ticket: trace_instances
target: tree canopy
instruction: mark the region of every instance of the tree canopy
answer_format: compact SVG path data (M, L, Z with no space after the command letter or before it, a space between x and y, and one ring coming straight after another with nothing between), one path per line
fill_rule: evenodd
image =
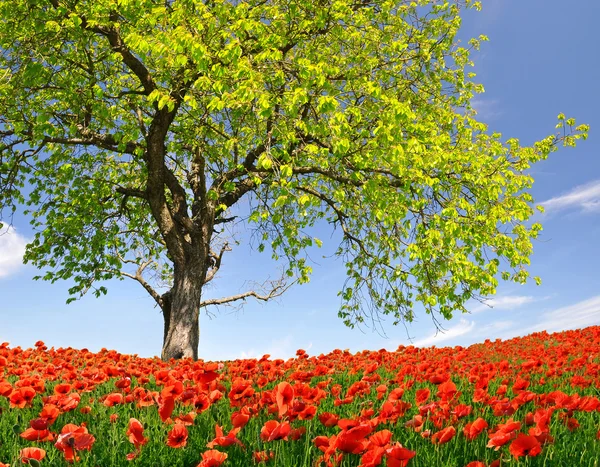
M346 266L347 280L340 294L339 316L349 327L377 315L389 315L394 323L411 321L416 301L434 316L449 318L475 296L495 294L499 278L525 283L532 245L542 226L527 223L534 211L529 168L562 145L573 146L589 129L559 114L558 131L526 147L493 131L478 120L470 101L484 88L475 82L469 53L487 39L484 35L461 45L457 40L463 8L480 8L475 1L337 0L7 0L0 3L0 202L5 220L24 204L37 232L24 258L45 271L41 277L46 280L73 279L72 300L92 289L98 295L106 292L102 280L128 277L141 283L166 315L163 357L197 356L198 309L251 296L267 299L284 292L287 283L308 281L312 270L305 251L316 243L314 228L328 224L342 232L337 254ZM284 279L271 283L264 293L254 290L236 296L202 301L201 288L214 278L231 246L226 226L242 221L256 232L259 250L266 248L286 264ZM169 292L161 294L154 279L162 280ZM177 334L187 333L187 344L175 343ZM239 209L242 199L250 209Z

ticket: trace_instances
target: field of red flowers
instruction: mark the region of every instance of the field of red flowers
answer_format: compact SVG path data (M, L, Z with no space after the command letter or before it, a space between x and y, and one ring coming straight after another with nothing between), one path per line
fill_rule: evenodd
M365 351L355 354L338 350L327 355L311 356L301 350L290 360L255 359L220 362L187 361L169 362L126 355L104 349L97 353L69 348L49 349L40 341L31 349L11 348L5 343L0 346L0 467L28 464L35 466L64 466L72 464L93 467L168 465L172 467L247 466L429 466L451 467L524 466L599 466L600 453L600 326L554 334L540 333L506 341L490 341L465 348L420 348L400 346L396 351Z

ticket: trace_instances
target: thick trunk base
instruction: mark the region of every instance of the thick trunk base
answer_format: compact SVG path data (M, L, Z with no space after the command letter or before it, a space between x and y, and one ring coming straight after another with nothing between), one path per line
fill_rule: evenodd
M165 361L172 359L190 358L198 360L199 330L199 307L201 299L202 278L200 274L190 274L190 272L179 274L176 269L173 288L167 294L163 295L164 305L163 309L164 327L163 345L161 359Z

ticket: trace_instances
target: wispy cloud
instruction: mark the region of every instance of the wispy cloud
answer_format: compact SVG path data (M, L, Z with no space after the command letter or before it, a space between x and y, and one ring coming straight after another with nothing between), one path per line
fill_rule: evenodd
M443 332L439 331L425 338L414 341L413 345L417 347L425 347L438 344L440 343L472 332L475 327L475 322L461 319L459 324L451 327L447 330Z
M487 336L484 338L496 338L497 332L506 330L514 327L516 324L514 321L507 320L503 321L495 321L483 326L478 334Z
M582 185L576 187L567 193L563 195L551 198L538 204L544 207L546 213L551 213L567 209L577 210L585 212L600 212L600 179L592 182Z
M499 101L495 99L481 99L474 99L470 102L472 106L477 113L478 118L482 120L492 120L503 114L500 108Z
M15 273L23 264L23 256L25 251L25 247L28 242L26 238L18 233L14 228L5 224L0 230L0 278L8 276Z
M475 313L487 310L491 308L495 309L510 310L514 309L526 304L539 300L531 296L520 296L517 295L513 296L502 296L491 299L485 300L486 301L472 308L470 312Z
M542 313L539 319L539 323L528 328L519 330L519 334L522 335L542 331L554 332L585 327L600 324L600 294L589 299L564 307L548 312Z

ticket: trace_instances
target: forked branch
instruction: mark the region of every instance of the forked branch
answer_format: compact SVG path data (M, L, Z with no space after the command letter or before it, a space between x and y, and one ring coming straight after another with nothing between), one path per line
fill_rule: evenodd
M205 300L200 304L200 308L204 308L211 305L227 305L237 301L243 300L244 302L247 298L251 297L261 301L267 301L282 295L297 281L294 281L288 284L282 279L275 281L269 281L271 288L269 292L265 294L261 294L253 290L223 298Z

